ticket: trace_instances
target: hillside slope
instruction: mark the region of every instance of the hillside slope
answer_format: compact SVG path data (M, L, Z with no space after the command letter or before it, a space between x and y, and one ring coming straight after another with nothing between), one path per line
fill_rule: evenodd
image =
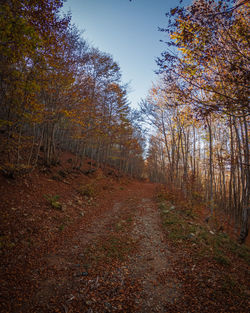
M225 234L216 233L199 222L199 217L181 210L168 193L163 194L158 185L130 179L110 168L104 169L97 169L87 161L81 171L72 169L70 156L65 157L65 161L60 166L49 169L41 169L23 178L11 179L1 178L1 312L163 312L248 312L248 277L249 250L229 241ZM227 247L222 249L221 244ZM217 246L212 244L216 241Z

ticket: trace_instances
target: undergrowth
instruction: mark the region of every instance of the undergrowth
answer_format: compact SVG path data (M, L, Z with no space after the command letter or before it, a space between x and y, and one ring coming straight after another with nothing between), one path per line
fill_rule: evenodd
M229 255L236 256L243 259L249 263L250 257L249 249L245 246L240 245L236 242L229 238L228 234L221 232L216 233L207 227L197 222L195 215L185 210L177 209L172 205L165 201L160 201L158 205L161 212L162 222L164 228L167 234L168 238L176 244L190 244L195 250L197 256L204 257L211 257L218 263L224 265L228 265L231 263Z
M210 297L212 297L217 304L223 302L229 297L247 304L248 290L246 281L247 269L249 265L250 255L248 247L240 244L233 240L225 233L221 231L216 231L206 224L201 224L196 213L191 207L173 196L168 198L168 194L160 192L156 197L161 217L163 228L165 232L169 246L175 251L175 257L177 258L175 271L183 271L184 291L190 284L190 280L194 286L196 286L201 297L206 301L209 296L206 291L210 288L211 292Z
M160 191L156 196L158 207L161 213L162 223L168 237L174 244L190 244L194 249L196 254L200 257L206 257L213 258L218 263L225 265L229 265L231 262L230 258L235 256L245 260L249 265L250 255L249 247L239 244L233 240L224 232L211 230L207 224L202 225L198 220L197 214L188 203L181 200L173 193L169 193Z
M47 194L49 195L44 195L44 197L50 205L52 208L60 210L62 209L62 205L59 201L60 196L58 195L53 195Z
M87 184L79 186L78 191L81 195L86 197L89 198L95 198L93 197L97 196L97 189L94 183L91 183Z

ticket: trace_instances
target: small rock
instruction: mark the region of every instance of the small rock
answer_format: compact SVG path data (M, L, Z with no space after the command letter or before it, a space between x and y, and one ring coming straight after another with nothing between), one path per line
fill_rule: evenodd
M89 300L88 301L87 299L86 304L90 306L90 304L91 306L93 302Z
M84 276L88 276L88 272L82 272L81 275Z
M78 277L84 276L88 276L88 272L78 272L80 273L76 273L75 276Z
M112 305L110 303L106 302L104 303L106 308L111 309L112 309Z

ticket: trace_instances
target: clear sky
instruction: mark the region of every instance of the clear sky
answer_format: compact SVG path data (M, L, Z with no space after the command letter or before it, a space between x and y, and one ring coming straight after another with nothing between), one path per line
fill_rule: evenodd
M66 12L71 11L72 15L72 21L80 30L84 30L83 37L94 46L105 52L110 53L121 68L123 83L130 83L130 90L128 97L132 107L136 107L141 98L145 98L149 89L156 78L154 72L157 68L155 60L165 48L165 44L160 42L160 39L164 39L164 34L158 31L158 27L162 27L167 26L167 19L164 14L171 8L178 4L178 0L97 0L67 0L63 9ZM187 0L182 3L191 3Z

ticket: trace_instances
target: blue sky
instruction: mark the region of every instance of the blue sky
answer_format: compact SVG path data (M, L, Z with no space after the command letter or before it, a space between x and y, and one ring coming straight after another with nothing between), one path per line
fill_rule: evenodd
M62 9L66 12L71 11L72 15L72 21L80 30L84 30L83 37L90 43L104 52L110 53L121 68L123 83L130 83L130 90L128 97L132 107L136 107L139 101L147 96L147 92L156 78L154 72L157 68L155 60L165 48L164 44L159 41L164 38L164 34L158 31L158 26L163 27L167 25L167 19L164 14L171 8L178 4L178 0L110 0L67 0ZM191 1L187 0L183 3L188 3Z

